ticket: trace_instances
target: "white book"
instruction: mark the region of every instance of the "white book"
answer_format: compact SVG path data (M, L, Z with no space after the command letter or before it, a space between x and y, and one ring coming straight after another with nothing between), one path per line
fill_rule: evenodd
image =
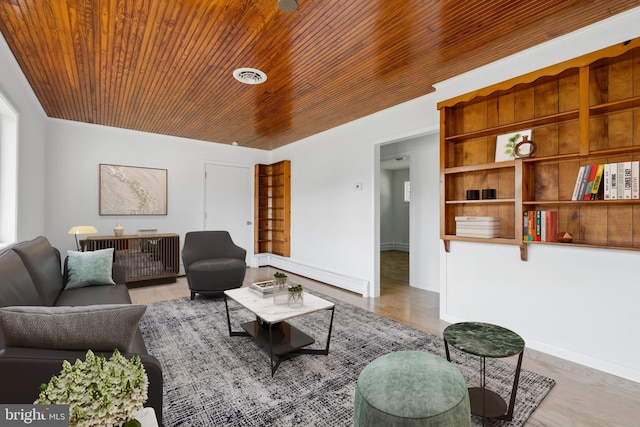
M617 163L613 163L611 164L610 165L611 173L610 194L610 200L617 200Z
M573 194L571 200L578 200L579 192L581 184L585 169L585 166L581 166L577 175L576 182L574 188Z
M456 229L457 231L461 230L470 231L489 231L500 230L500 224L498 223L491 223L497 225L487 226L483 226L481 225L479 226L467 224L458 224L456 225Z
M469 237L488 238L492 238L499 237L499 231L479 231L475 232L469 231L457 231L456 235L460 237Z
M545 242L547 237L546 234L546 211L541 211L540 216L540 225L541 229L540 231L541 241Z
M490 221L479 221L477 222L470 221L466 222L457 222L456 225L458 227L481 228L493 228L500 227L500 221L492 222L494 221L488 222Z
M631 167L632 173L631 171L632 193L632 199L640 199L640 161L631 161Z
M624 162L623 177L623 199L632 199L632 178L631 161L626 161L628 162Z
M603 174L603 184L602 182L603 187L603 191L604 199L609 201L611 197L610 193L611 189L611 164L605 164Z
M471 221L475 222L482 221L491 221L495 222L496 221L500 221L500 217L478 216L456 216L454 220L458 222L467 221Z
M624 162L618 162L617 165L617 200L621 200L624 199Z

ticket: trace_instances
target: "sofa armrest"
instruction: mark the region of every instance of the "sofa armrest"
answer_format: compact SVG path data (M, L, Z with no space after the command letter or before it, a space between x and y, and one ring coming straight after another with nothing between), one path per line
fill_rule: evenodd
M0 349L0 377L6 386L0 387L0 404L23 404L32 403L38 398L40 385L49 381L51 377L60 373L63 360L69 360L72 364L77 359L84 359L87 351L74 351L12 347ZM163 386L162 368L160 362L153 356L146 354L140 354L139 356L145 368L149 381L147 406L154 407L159 426L162 426L162 408ZM104 352L95 352L109 358L112 353ZM121 353L126 357L133 357L132 353Z

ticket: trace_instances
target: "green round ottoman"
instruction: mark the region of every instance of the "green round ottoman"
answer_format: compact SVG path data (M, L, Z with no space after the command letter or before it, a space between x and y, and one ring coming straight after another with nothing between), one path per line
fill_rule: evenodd
M354 425L366 427L379 426L423 426L462 427L471 425L471 415L467 385L462 375L453 365L443 358L423 351L397 351L377 358L364 368L360 374L357 383L354 406Z

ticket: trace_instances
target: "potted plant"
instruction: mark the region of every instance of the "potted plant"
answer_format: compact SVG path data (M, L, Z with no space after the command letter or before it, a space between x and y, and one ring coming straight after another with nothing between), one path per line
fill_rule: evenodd
M280 272L276 272L275 274L274 272L275 284L278 285L282 285L286 284L287 276L286 274Z
M286 274L279 272L274 273L274 283L275 287L274 294L274 303L278 305L285 304L287 303L287 294L286 290L287 276Z
M39 397L33 404L64 404L69 405L71 427L109 426L140 427L140 422L135 419L135 414L142 409L147 399L148 385L148 377L138 355L134 355L130 360L126 358L116 349L108 361L104 356L95 356L91 349L87 352L85 361L77 360L73 365L67 360L63 361L60 375L52 377L48 384L41 384Z
M289 286L287 294L288 294L288 303L289 307L295 308L303 306L303 289L301 285L298 284L296 285Z

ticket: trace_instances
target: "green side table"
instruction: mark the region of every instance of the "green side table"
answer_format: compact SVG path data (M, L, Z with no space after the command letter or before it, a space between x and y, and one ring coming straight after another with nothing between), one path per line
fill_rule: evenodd
M484 417L512 421L513 413L522 362L525 342L519 335L508 329L493 324L474 322L463 322L450 325L443 332L447 360L451 361L448 344L464 352L481 357L480 378L480 387L469 388L469 394L472 414ZM485 379L486 369L486 358L501 358L519 355L509 405L505 401L500 395L493 391L486 389Z

